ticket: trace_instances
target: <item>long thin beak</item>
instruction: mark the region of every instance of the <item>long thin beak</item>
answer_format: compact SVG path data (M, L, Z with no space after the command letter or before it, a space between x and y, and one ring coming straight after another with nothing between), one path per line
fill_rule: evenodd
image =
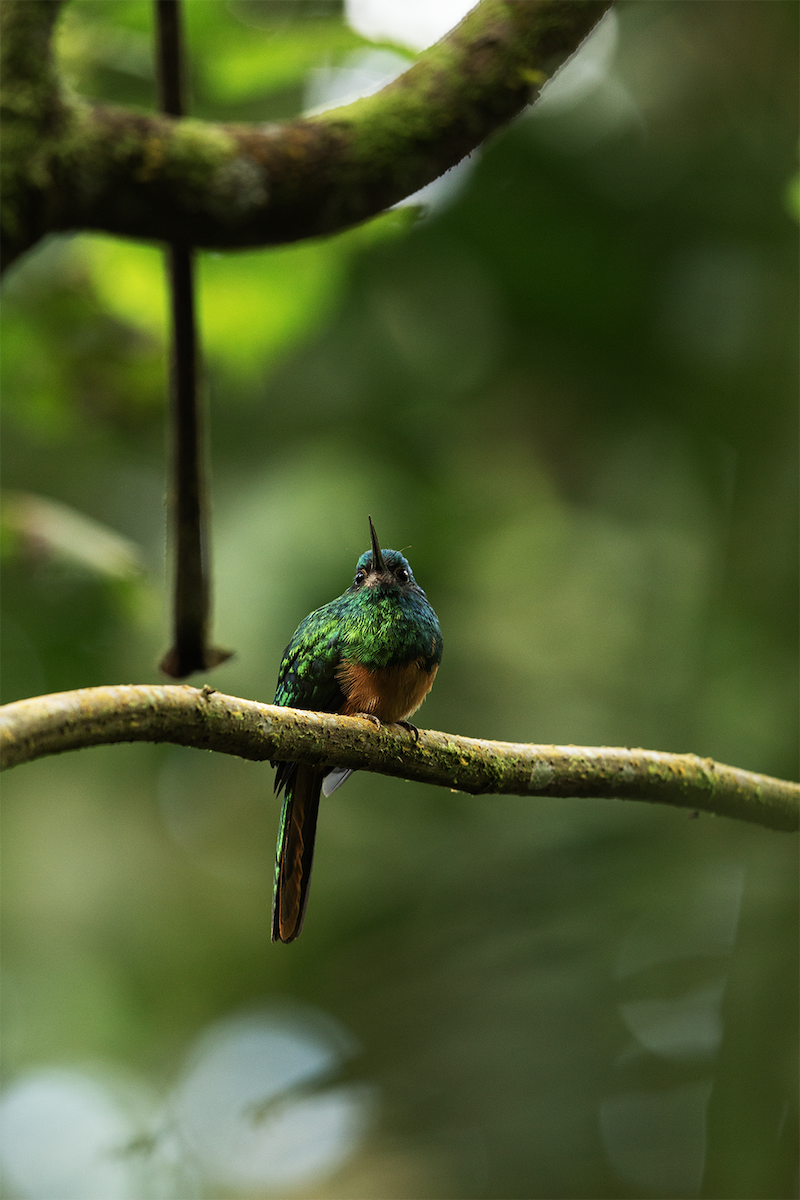
M372 551L372 568L374 572L382 573L386 571L386 567L379 544L376 532L370 515L369 522L371 535Z

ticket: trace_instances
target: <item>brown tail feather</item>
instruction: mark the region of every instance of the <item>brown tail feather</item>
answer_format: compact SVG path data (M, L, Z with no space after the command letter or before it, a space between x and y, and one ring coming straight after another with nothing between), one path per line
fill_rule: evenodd
M299 763L293 778L286 786L278 844L272 923L272 941L292 942L301 932L307 903L323 772Z

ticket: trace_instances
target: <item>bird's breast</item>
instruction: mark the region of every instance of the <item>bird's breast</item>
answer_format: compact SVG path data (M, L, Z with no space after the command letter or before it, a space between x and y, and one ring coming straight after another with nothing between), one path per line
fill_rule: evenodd
M345 698L345 703L340 710L342 714L371 713L384 722L390 723L406 719L413 714L421 704L431 687L438 669L438 663L428 670L422 657L405 664L385 666L371 669L354 661L343 660L336 673Z

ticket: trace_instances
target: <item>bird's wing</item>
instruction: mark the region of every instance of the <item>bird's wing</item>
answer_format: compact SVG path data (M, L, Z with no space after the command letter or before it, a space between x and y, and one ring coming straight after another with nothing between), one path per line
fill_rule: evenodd
M318 711L336 711L345 700L336 676L341 657L340 638L335 620L321 618L327 607L311 614L301 623L285 651L280 666L274 704Z
M301 623L285 651L280 667L274 704L316 711L338 712L343 705L345 697L336 675L341 659L341 652L337 621L330 605L311 614ZM276 763L275 791L280 792L295 774L295 763Z

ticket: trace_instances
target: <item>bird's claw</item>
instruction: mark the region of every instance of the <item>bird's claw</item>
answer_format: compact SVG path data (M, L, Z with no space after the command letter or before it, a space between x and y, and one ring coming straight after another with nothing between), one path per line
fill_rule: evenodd
M399 720L393 723L400 726L412 734L416 743L419 739L420 735L420 729L412 723L406 720ZM372 722L378 730L382 727L382 722L374 713L359 712L354 715Z

